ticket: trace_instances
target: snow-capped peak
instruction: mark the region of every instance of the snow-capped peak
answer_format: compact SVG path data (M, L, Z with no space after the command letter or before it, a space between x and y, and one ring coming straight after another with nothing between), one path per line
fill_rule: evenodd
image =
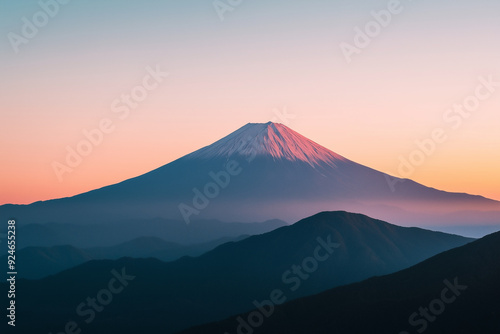
M187 156L190 158L197 158L208 159L216 157L223 157L228 158L234 156L252 157L255 156L270 156L276 159L298 160L306 162L312 165L317 165L322 162L330 165L335 164L335 161L341 160L345 161L345 158L308 139L284 125L277 123L269 122L267 123L249 123L234 132L212 144L196 151Z

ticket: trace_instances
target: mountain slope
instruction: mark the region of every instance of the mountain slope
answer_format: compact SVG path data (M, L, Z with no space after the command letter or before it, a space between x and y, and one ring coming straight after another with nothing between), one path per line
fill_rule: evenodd
M342 212L324 212L265 234L250 237L242 241L226 243L197 258L184 258L166 264L152 259L133 259L125 258L115 261L90 261L78 267L39 281L18 281L19 293L17 297L19 318L31 318L30 323L21 323L19 329L29 331L33 325L40 331L55 331L70 318L76 320L84 331L95 333L116 332L124 333L159 332L169 333L198 324L221 319L236 313L252 309L255 302L269 298L270 293L276 289L284 291L288 300L320 292L329 288L361 280L371 276L389 273L407 267L439 252L468 243L472 239L414 228L406 228L393 225L361 215ZM108 285L112 269L119 271L123 269L127 275L136 276L123 292L114 297L117 301L111 304L87 326L75 313L75 307Z
M50 222L88 224L116 222L131 219L152 219L158 217L190 222L202 219L217 219L227 221L259 221L277 218L292 221L324 210L344 210L363 213L402 224L417 225L427 222L434 225L451 224L458 225L500 223L500 203L480 196L446 192L423 186L410 180L392 179L387 175L349 160L313 142L281 124L268 123L264 124L249 124L216 142L148 173L119 183L72 197L24 205L4 205L0 207L0 219L16 218L19 225Z
M488 334L500 332L500 289L498 285L500 278L500 231L467 245L445 252L405 270L387 276L372 278L362 282L340 287L312 296L290 302L276 307L260 326L250 327L254 334L279 333L297 334L302 333L399 333L403 334L412 333L469 334ZM239 324L236 316L224 321L194 328L183 332L185 334L235 333ZM240 319L248 319L248 314L243 314Z

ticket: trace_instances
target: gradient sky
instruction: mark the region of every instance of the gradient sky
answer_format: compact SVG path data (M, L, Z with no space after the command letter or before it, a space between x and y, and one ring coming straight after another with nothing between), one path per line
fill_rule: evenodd
M402 10L348 65L339 46L342 42L353 43L355 26L363 27L373 19L370 13L388 8L387 1L317 0L244 1L220 20L211 1L190 0L168 1L72 1L64 6L16 53L9 42L8 33L21 34L24 16L30 20L41 9L37 1L20 0L0 2L0 169L0 203L24 203L74 195L142 174L213 142L249 122L279 121L274 112L285 109L295 116L285 124L307 137L345 157L381 171L398 176L399 156L408 157L416 148L415 140L429 139L434 128L444 128L448 138L409 176L414 180L439 189L477 194L500 200L500 87L455 130L442 120L446 110L475 92L479 77L491 75L500 82L499 0L477 2L458 0L434 1L401 1ZM81 131L96 128L105 117L111 119L115 128L74 170L59 181L52 167L54 161L64 163L67 145L74 148L84 137ZM168 71L170 75L123 120L110 107L113 101L142 82L148 66Z

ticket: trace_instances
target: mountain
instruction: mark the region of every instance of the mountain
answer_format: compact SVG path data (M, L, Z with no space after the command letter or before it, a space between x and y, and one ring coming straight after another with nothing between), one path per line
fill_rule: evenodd
M362 215L343 212L324 212L264 234L250 237L238 242L226 243L196 258L185 257L173 262L166 263L153 259L138 259L124 258L114 261L91 261L74 268L38 281L17 280L17 312L19 319L30 319L30 322L19 322L18 330L26 332L33 330L58 332L70 318L85 332L98 333L118 332L123 333L155 332L170 333L195 325L226 318L231 315L252 309L257 302L268 299L274 290L281 289L289 300L323 291L329 288L362 280L375 275L382 275L408 267L442 251L466 244L473 239L415 228L400 227ZM78 306L95 296L106 306L87 325L86 307L78 312ZM116 279L119 275L128 284L120 293L110 297L105 289L118 289ZM7 288L5 284L0 284L0 289Z
M464 225L500 223L500 203L480 196L446 192L427 187L410 180L397 179L349 160L308 139L284 125L270 122L263 124L248 124L216 142L143 175L109 186L71 197L34 203L29 205L4 205L0 207L0 218L4 220L16 218L19 225L48 223L99 224L135 219L144 220L160 217L189 223L202 219L216 219L226 221L260 221L277 218L290 222L320 211L331 210L343 210L363 213L403 225L442 224Z
M81 249L69 245L46 247L28 247L20 249L16 251L18 278L34 279L38 279L55 274L67 269L75 267L90 260L101 259L117 259L122 257L145 258L151 257L164 261L172 261L185 256L198 256L226 242L242 240L249 236L240 236L233 238L229 237L217 239L209 242L199 244L187 245L182 245L166 241L156 237L140 237L124 243L113 246ZM1 263L7 263L8 259L8 254L0 257ZM0 273L0 278L3 282L7 278L6 273Z
M340 287L278 306L266 306L266 316L262 316L263 321L250 320L255 326L248 326L249 314L253 314L254 319L260 319L255 313L263 310L256 310L219 322L193 328L182 332L184 334L235 333L242 322L241 332L257 334L278 333L298 334L303 333L337 333L341 334L364 333L394 333L407 334L412 333L467 334L471 333L480 334L500 333L500 289L498 285L500 278L500 231L464 246L445 252L407 269L387 276L371 278L362 282Z

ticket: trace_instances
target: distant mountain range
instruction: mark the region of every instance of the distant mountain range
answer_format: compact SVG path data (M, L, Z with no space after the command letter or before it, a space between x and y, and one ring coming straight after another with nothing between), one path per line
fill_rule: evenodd
M233 238L227 237L218 239L205 243L189 245L182 245L166 241L156 237L142 237L114 246L81 249L68 245L45 247L29 247L21 249L16 252L18 278L35 279L39 279L79 265L88 261L98 259L117 259L122 257L145 258L155 258L164 261L172 261L185 256L198 256L226 242L244 240L248 235ZM8 259L8 254L0 257L0 263L7 263ZM3 271L0 275L0 279L4 282L7 276Z
M27 247L48 247L64 245L70 245L82 249L101 247L112 247L142 237L155 237L171 243L186 245L192 245L211 242L226 238L234 238L244 235L252 235L265 233L286 225L284 221L276 220L254 223L232 223L213 220L202 220L187 224L181 221L157 218L153 219L134 219L111 223L89 224L85 225L61 223L31 224L18 227L16 232L23 237L16 240L17 250ZM1 252L7 252L6 248Z
M256 316L256 310L219 322L193 328L182 332L184 334L204 334L237 333L239 325L242 333L267 334L282 333L293 334L312 333L335 333L344 334L367 333L398 333L402 334L417 333L440 334L487 334L500 333L500 232L497 232L464 246L442 253L412 267L390 275L371 278L362 282L343 286L281 305L267 306L264 310L268 316Z
M226 243L196 258L185 257L167 264L155 259L130 259L90 261L77 267L37 281L17 280L17 314L19 319L29 319L29 321L18 321L18 333L47 332L59 333L70 320L87 333L172 333L195 325L223 319L235 314L251 310L262 301L271 298L291 300L323 291L330 288L359 281L377 275L384 275L410 266L443 251L469 243L473 239L415 228L400 227L362 215L339 211L321 213L267 233L249 237L241 241ZM98 304L92 313L89 298ZM1 283L0 289L7 289L6 283Z
M118 223L129 219L144 220L160 217L189 223L201 219L216 219L224 221L261 221L276 218L291 222L321 211L340 210L359 212L400 224L422 226L451 224L455 225L500 224L500 202L481 197L460 193L451 193L430 188L409 180L398 179L351 161L302 136L284 125L270 122L263 124L248 124L218 141L148 173L116 184L71 197L34 203L29 205L4 205L0 207L0 219L16 218L19 225L52 223L91 224Z

